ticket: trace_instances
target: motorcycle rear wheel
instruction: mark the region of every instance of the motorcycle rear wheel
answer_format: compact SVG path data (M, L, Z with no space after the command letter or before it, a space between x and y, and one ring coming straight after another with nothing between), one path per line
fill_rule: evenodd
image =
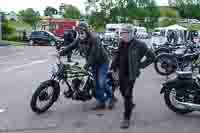
M175 95L173 96L174 91L176 94L176 90L175 89L171 89L169 90L164 93L164 97L165 103L169 109L178 114L183 114L181 115L187 114L193 112L193 111L186 108L185 107L181 108L175 105L174 101L172 100L176 100L176 96ZM173 97L175 99L172 99ZM172 98L171 97L172 95Z
M176 71L177 65L175 65L176 61L171 55L167 54L161 54L157 56L154 63L154 67L157 73L163 76L168 76L170 75ZM161 68L159 68L159 63L161 63ZM165 71L162 71L163 69ZM161 61L163 62L160 62ZM162 67L162 70L161 69Z

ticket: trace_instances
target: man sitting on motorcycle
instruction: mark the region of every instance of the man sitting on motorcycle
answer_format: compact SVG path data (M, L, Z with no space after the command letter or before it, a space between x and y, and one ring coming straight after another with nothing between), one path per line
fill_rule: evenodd
M79 48L80 51L86 59L86 63L84 67L87 71L91 66L95 80L96 90L96 96L95 96L98 102L96 106L92 109L96 110L101 109L105 109L106 107L106 102L109 101L108 107L111 109L114 107L113 95L112 90L112 86L108 83L110 79L109 78L108 76L109 62L108 56L104 48L101 44L100 40L96 35L89 31L88 25L84 23L80 23L78 27L79 33L79 39L76 40L63 50L58 53L62 56L63 56L74 49ZM68 94L71 92L73 93L71 89L70 91L69 89Z

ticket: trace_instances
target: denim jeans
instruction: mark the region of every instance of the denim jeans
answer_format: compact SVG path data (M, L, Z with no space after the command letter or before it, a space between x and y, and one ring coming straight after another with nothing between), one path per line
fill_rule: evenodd
M112 91L112 85L110 84L111 80L108 75L108 73L109 65L107 64L104 64L100 65L96 71L97 72L93 75L97 75L95 76L96 88L96 100L100 103L104 103L109 100L111 100L113 96Z

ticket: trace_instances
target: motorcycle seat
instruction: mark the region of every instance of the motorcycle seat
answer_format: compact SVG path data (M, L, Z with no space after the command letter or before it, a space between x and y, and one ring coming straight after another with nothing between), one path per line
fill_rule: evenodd
M174 55L177 57L181 57L184 56L184 53L175 53Z
M176 57L180 57L184 56L185 52L184 54L185 50L181 49L177 50L174 52L174 54Z

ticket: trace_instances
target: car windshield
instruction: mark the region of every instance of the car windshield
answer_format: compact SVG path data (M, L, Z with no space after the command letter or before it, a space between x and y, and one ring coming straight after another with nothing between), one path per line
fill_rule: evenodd
M40 35L42 33L40 32L32 32L31 35Z
M55 36L52 32L46 31L49 35L54 36Z

